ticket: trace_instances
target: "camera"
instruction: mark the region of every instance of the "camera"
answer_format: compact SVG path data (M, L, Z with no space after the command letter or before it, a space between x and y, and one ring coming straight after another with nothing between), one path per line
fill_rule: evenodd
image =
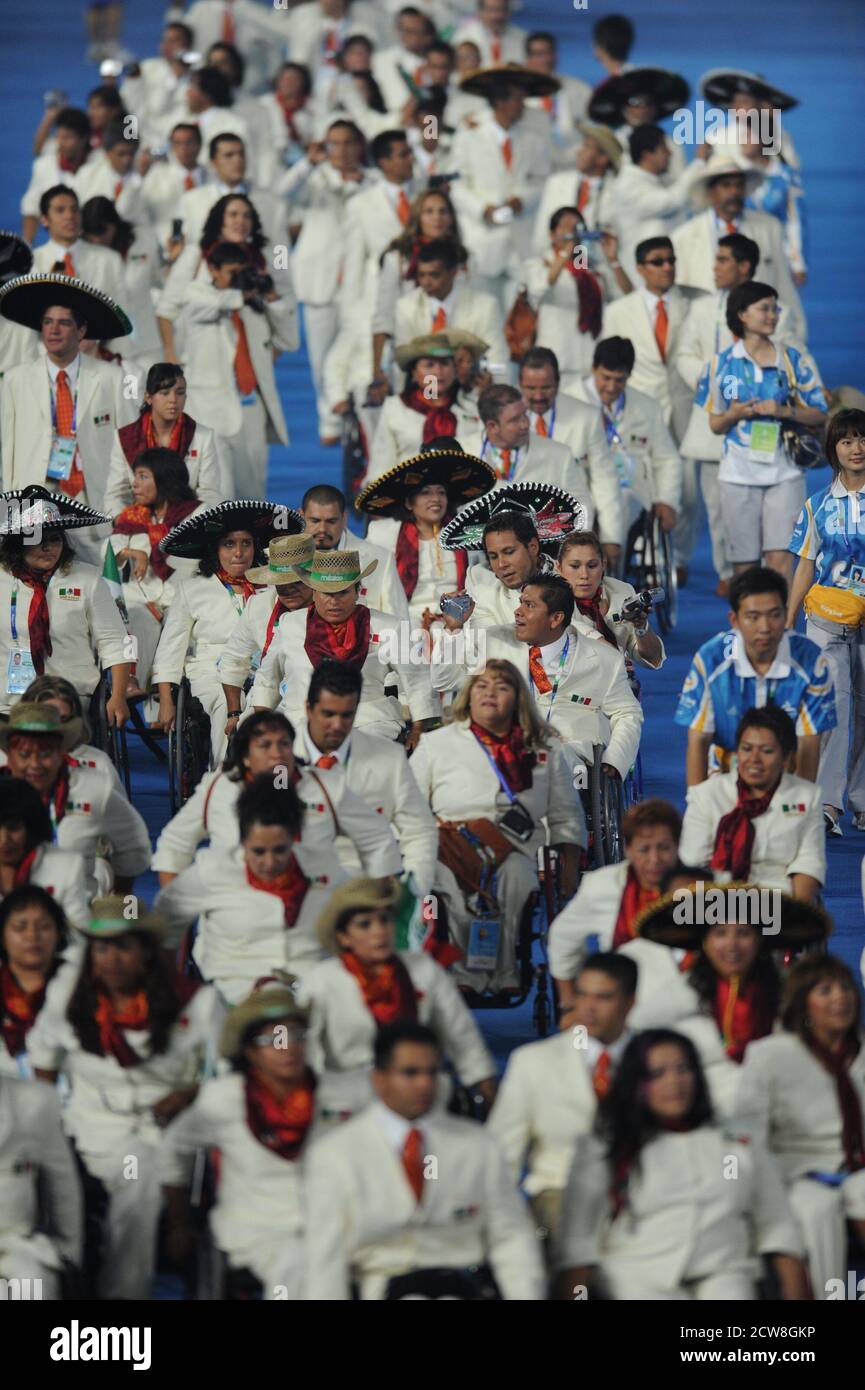
M633 597L623 604L620 612L612 615L613 622L630 621L650 611L655 603L661 602L665 597L665 589L658 587L650 587L637 592Z
M43 104L46 110L58 107L62 108L69 105L69 98L68 93L61 89L50 89L43 94Z
M265 312L265 305L264 296L274 290L274 281L270 275L258 271L250 266L243 267L234 273L232 280L232 286L245 294L252 292L251 297L247 301L248 306L261 314Z
M473 606L473 601L467 593L453 595L443 595L440 600L440 609L442 613L460 623L464 622Z

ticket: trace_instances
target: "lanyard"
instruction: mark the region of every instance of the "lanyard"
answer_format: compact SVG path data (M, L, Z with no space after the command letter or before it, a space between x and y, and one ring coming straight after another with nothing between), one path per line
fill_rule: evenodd
M221 581L229 596L237 612L238 616L242 616L245 607L245 603L242 599L238 603L238 595L231 584Z
M550 703L547 711L546 722L549 723L560 682L569 651L570 639L568 635L561 653L555 678L550 695Z
M624 410L625 396L624 391L611 408L612 413L608 414L605 407L601 404L602 418L608 443L616 442L621 445L622 439L617 427L616 414L620 417Z
M512 804L516 799L516 793L510 788L499 767L486 745L475 735L473 735L487 758L497 777L502 790L505 794Z
M507 477L503 477L497 467L496 470L501 480L507 482L515 470L518 465L520 449L513 449L509 451L511 454L511 467ZM485 433L482 440L481 453L480 457L484 461L486 452L489 442ZM499 456L502 451L497 449L496 451Z
M556 411L556 402L554 402L551 411L551 415L549 428L547 432L547 437L553 438L555 429ZM540 414L537 418L544 418L544 414ZM534 433L537 433L536 428Z
M16 646L18 645L17 615L18 590L19 586L17 580L11 596L10 619L11 637Z

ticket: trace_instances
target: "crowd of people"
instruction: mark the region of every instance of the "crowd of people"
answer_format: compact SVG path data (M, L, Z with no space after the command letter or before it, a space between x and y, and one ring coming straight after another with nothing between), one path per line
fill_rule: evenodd
M560 72L555 37L513 23L508 0L440 0L424 10L389 0L201 0L167 15L157 56L105 64L83 107L56 93L36 131L20 232L0 236L0 718L0 1297L37 1278L44 1298L151 1299L167 1277L194 1299L825 1299L865 1250L865 1067L859 982L828 941L827 840L864 828L865 410L827 391L807 344L805 180L784 116L798 103L765 77L734 68L706 72L699 94L732 116L723 135L688 149L669 130L692 94L678 73L641 64L629 18L583 19L582 77ZM688 733L679 805L651 796L652 748L641 749L643 706L668 655L634 571L647 575L649 544L668 547L667 589L686 591L704 510L728 625L694 652L674 718ZM301 352L300 316L321 446L362 454L361 476L278 492L268 478L270 444L287 445L298 405L277 381L277 358ZM210 765L172 816L166 788L155 842L112 757L133 714L155 748L203 735ZM493 1058L485 1014L531 999L543 1036ZM119 5L92 12L94 55L116 39ZM832 481L806 497L807 467L828 464Z

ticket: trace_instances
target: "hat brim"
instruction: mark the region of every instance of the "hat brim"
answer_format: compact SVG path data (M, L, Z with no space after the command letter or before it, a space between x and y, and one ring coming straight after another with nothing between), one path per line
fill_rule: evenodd
M488 342L463 329L446 329L439 333L423 335L395 347L394 358L398 366L407 372L422 357L453 357L460 348L468 348L478 359L490 348Z
M542 97L552 95L560 91L561 85L558 79L544 74L536 73L519 65L497 64L477 69L465 75L459 84L460 90L470 95L486 97L491 90L505 82L521 87L527 96Z
M26 276L32 268L33 256L31 248L18 234L6 230L0 230L0 281L8 280Z
M620 142L610 127L603 124L593 124L587 121L579 120L575 123L577 130L585 137L593 139L608 156L616 173L620 169L624 153Z
M635 96L644 96L655 106L659 118L670 115L687 104L690 96L689 84L679 75L664 69L646 67L630 70L605 80L595 89L589 102L587 114L590 120L611 126L623 124L626 103Z
M31 535L37 526L44 530L69 530L101 525L111 525L111 518L107 515L73 500L41 488L11 489L0 494L0 500L7 504L15 502L20 503L17 515L14 508L5 507L5 515L0 522L0 536L11 535ZM45 502L58 509L59 515L55 517L41 518L33 512L34 505Z
M27 737L61 737L63 750L67 753L81 744L83 736L83 721L78 716L63 722L56 728L35 727L31 728L16 727L11 724L11 714L0 714L0 749L7 750L10 737L14 734L21 734Z
M298 582L307 583L298 567L303 561L297 561L290 565L282 572L276 573L267 565L247 571L245 578L253 584L274 587L291 585Z
M745 70L725 69L715 69L704 74L699 83L701 95L714 105L729 109L735 96L742 93L752 96L757 100L770 102L773 107L783 112L799 106L799 100L775 87L759 75Z
M476 457L457 450L443 448L423 452L404 461L365 486L355 500L355 510L379 517L406 519L409 515L406 505L410 493L429 485L439 484L447 490L450 511L454 511L476 498L483 496L495 486L496 476L494 469Z
M143 932L161 941L167 934L169 927L167 920L158 913L148 912L139 917L128 920L111 918L101 919L92 919L84 925L76 925L76 929L87 938L94 940L112 940L132 932Z
M330 593L337 593L354 586L374 571L378 565L378 560L374 559L354 577L341 575L336 575L332 577L323 577L320 573L307 568L301 565L296 566L294 571L296 578L317 592Z
M733 892L740 895L771 891L754 884L736 881L728 883L711 882L704 886L704 906L700 908L699 900L691 889L679 889L647 907L637 918L634 924L635 934L641 938L666 946L690 950L700 949L706 932L715 922L687 920L709 915L709 904L719 900L709 895ZM832 932L832 921L826 912L812 904L799 901L779 891L778 898L773 898L773 907L780 898L781 920L778 931L760 931L761 946L767 950L799 948L824 942ZM749 904L755 900L747 897L742 904L748 923L753 917ZM758 897L755 901L758 909L761 901Z
M268 1022L275 1023L283 1019L308 1024L309 1016L308 1011L301 1007L293 997L290 990L272 992L275 997L269 1000L263 995L242 1001L230 1011L224 1022L219 1043L220 1054L226 1059L235 1060L242 1051L244 1038L250 1027Z
M224 502L198 512L183 520L164 537L159 547L163 553L181 558L202 559L215 539L234 530L248 530L257 536L274 534L293 535L301 533L305 528L305 522L300 512L293 508L259 499L240 499Z
M91 340L104 340L126 336L132 332L132 325L124 311L102 292L80 280L54 273L50 274L20 276L0 287L0 312L5 318L40 332L45 311L54 304L72 309L87 322L86 337Z
M524 482L508 484L493 490L462 508L440 533L438 542L444 550L467 550L481 548L484 527L499 513L522 513L530 516L536 527L542 550L554 555L561 540L572 531L586 529L588 517L584 505L563 489L553 484Z
M716 179L731 175L742 175L745 184L744 193L747 198L762 182L764 177L761 171L743 161L730 159L712 169L708 167L694 178L690 193L692 203L697 207L706 208L711 206L709 191L711 182Z
M380 886L377 892L373 889L368 892L358 890L352 895L352 883L345 885L333 895L316 922L315 930L320 944L325 951L332 955L338 955L340 949L336 940L336 923L347 913L361 912L383 907L395 912L401 896L399 889L387 889ZM352 899L347 901L350 895Z

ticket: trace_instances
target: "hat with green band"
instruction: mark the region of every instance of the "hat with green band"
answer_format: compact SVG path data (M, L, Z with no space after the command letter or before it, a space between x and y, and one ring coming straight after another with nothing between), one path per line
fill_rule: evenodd
M295 577L301 580L311 588L319 592L332 593L338 592L357 584L377 568L378 560L374 559L362 570L358 551L349 550L341 551L323 551L315 550L309 565L298 565L295 572Z
M310 536L302 534L291 536L281 536L272 540L268 552L268 561L266 565L249 570L245 577L253 584L276 586L287 585L297 583L300 577L295 571L297 566L305 565L312 561L314 553L314 539Z
M29 737L52 736L60 738L64 752L68 752L82 742L83 726L80 717L65 722L54 705L20 700L11 710L8 716L0 716L0 748L6 749L11 737L16 734Z
M168 922L163 916L149 909L142 899L130 894L125 896L119 895L108 895L94 899L91 905L91 916L87 924L78 928L83 934L93 939L114 939L133 931L143 932L161 939L168 932Z
M224 1024L220 1040L219 1049L223 1057L234 1060L241 1054L246 1039L251 1028L261 1024L294 1023L305 1028L308 1021L308 1012L299 1005L290 985L278 977L258 982L252 992L229 1012Z

